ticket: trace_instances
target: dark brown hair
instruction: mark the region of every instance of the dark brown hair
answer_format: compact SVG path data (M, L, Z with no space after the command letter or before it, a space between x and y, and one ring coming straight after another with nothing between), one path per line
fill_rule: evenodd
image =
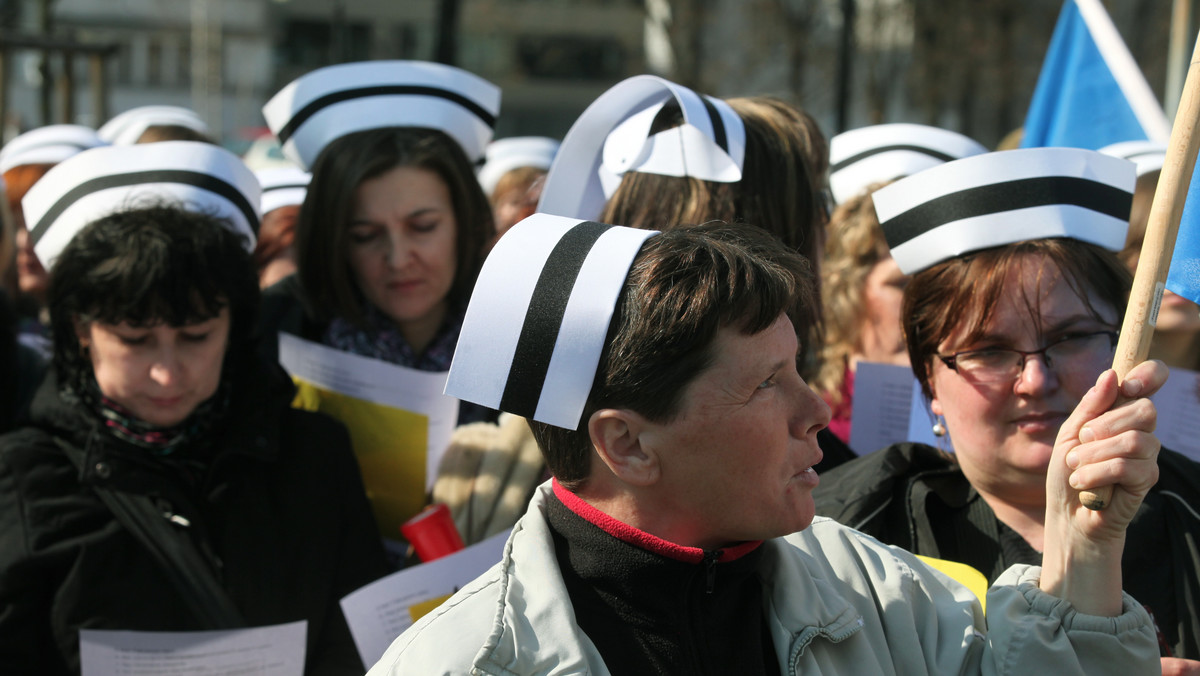
M295 245L299 279L310 310L319 322L338 316L361 323L365 302L356 286L347 261L349 225L353 217L356 190L363 182L380 176L398 167L412 167L434 172L447 185L457 226L456 241L457 271L448 299L451 306L466 303L482 265L485 247L495 232L491 207L462 148L445 133L432 129L404 127L375 129L348 134L332 142L322 150L313 165L311 182L297 222Z
M939 345L962 326L966 327L964 341L970 343L982 337L1005 289L1005 280L1010 272L1030 256L1043 256L1043 267L1056 267L1066 282L1097 320L1107 321L1088 297L1092 294L1117 312L1117 327L1123 319L1132 277L1114 253L1092 244L1068 238L1051 238L1027 241L988 249L947 260L915 274L905 290L902 305L904 330L912 368L927 398L931 398L930 373ZM1035 324L1040 314L1035 299L1024 298Z
M589 397L577 430L568 430L536 422L530 423L553 475L567 487L575 489L587 479L594 451L588 430L589 417L601 408L626 408L654 421L668 421L678 414L684 388L711 365L713 343L721 327L734 327L749 336L769 328L784 312L794 318L811 310L814 299L812 272L806 260L759 228L723 223L712 223L669 230L648 239L633 264L618 303Z
M224 306L229 308L231 324L225 363L227 374L236 376L253 353L255 327L259 303L257 275L242 235L233 231L232 225L219 217L191 211L181 205L162 203L128 208L96 220L79 231L59 255L52 270L48 291L55 368L62 383L76 385L80 376L90 373L91 363L81 351L75 329L78 322L130 323L136 325L164 324L181 326L215 317Z

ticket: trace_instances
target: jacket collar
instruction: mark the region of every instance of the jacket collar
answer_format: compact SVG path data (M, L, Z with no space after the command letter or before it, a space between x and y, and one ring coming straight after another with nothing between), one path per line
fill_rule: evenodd
M557 561L551 531L546 518L546 503L553 489L549 480L536 490L528 511L517 523L505 548L499 571L499 595L492 632L472 665L482 674L512 674L586 673L601 676L610 674L593 642L579 628ZM766 614L777 652L786 645L792 661L816 638L821 637L838 642L862 629L862 619L852 605L826 578L833 574L797 545L820 549L815 537L803 532L784 539L765 540L761 574L769 601Z

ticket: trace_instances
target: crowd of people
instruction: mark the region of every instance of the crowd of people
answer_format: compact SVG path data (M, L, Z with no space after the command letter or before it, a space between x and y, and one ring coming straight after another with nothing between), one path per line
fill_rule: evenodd
M828 136L800 105L771 95L719 99L649 74L621 81L596 99L563 137L493 138L501 89L454 66L415 61L372 61L328 66L300 76L263 105L263 117L293 166L256 172L216 143L194 111L171 106L136 107L101 126L55 125L29 130L0 148L5 193L0 244L0 671L68 675L84 670L81 631L184 632L304 623L305 674L591 673L902 674L1200 674L1200 465L1160 445L1152 399L1173 370L1200 366L1200 308L1182 297L1165 297L1149 359L1120 378L1110 369L1165 147L992 150L957 132L916 124L882 124ZM445 504L466 545L509 530L501 561L399 635L377 664L364 664L339 601L351 591L420 561L395 525L432 503ZM291 339L313 347L333 383L349 368L442 377L457 406L442 436L429 416L378 417L340 391L317 393L284 356ZM880 449L851 447L855 374L863 362L910 366L944 448L909 441ZM989 585L985 599L962 583L953 566L973 568ZM1113 488L1103 510L1084 507L1080 492Z

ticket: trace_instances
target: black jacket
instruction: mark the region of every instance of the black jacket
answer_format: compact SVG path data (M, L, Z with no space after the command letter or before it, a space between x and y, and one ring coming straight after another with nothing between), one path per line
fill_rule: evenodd
M917 554L970 564L992 581L1012 563L1040 563L1040 555L1003 524L962 473L953 457L922 443L896 444L842 465L825 474L814 494L817 513ZM1122 568L1125 591L1149 608L1175 656L1200 660L1200 465L1184 456L1163 448L1159 456L1160 477L1127 530Z
M51 374L42 385L30 410L34 425L0 436L0 671L7 675L79 673L79 629L182 631L214 629L198 619L146 547L122 526L95 493L93 485L150 497L165 511L183 516L191 525L183 528L212 567L249 627L307 620L307 674L360 674L364 671L338 603L344 595L388 573L382 547L344 427L326 416L290 409L292 385L280 368L262 366L240 378L228 414L208 443L161 458L106 434L88 409L64 401ZM80 472L68 459L58 441L83 450L87 457Z

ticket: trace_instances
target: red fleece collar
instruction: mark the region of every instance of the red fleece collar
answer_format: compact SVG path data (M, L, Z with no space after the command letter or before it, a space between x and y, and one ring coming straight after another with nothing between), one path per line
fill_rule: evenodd
M552 487L557 498L569 509L577 515L615 538L640 548L672 559L690 563L699 563L703 561L706 551L700 548L678 545L624 523L597 509L572 492L563 487L557 480L553 478ZM755 550L763 542L760 540L743 542L720 549L716 560L723 563L735 560Z

